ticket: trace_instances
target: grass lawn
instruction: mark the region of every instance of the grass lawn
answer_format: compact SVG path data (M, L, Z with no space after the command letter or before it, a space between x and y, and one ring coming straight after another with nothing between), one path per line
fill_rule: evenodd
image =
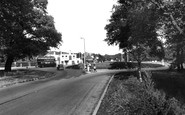
M185 72L179 73L175 71L172 71L165 70L161 71L155 71L151 72L151 76L153 83L154 81L154 87L152 84L150 87L146 87L146 83L141 83L137 80L135 76L135 72L129 72L118 74L116 74L113 80L110 84L108 89L103 100L99 109L97 115L167 115L166 113L167 111L169 115L185 115L185 82ZM155 89L160 89L158 90ZM176 97L174 98L171 97Z
M64 70L56 71L56 68L38 68L38 70L30 69L26 69L12 70L11 72L5 73L2 71L0 71L0 88L1 88L13 85L20 83L32 81L48 78L52 77L56 75L61 76L60 78L64 78L67 79L73 77L78 77L84 74L83 71L84 70L74 69L65 69L65 72ZM48 69L50 70L47 70Z
M35 81L36 80L48 78L53 76L56 74L53 72L38 71L36 70L27 70L23 69L25 70L12 70L11 72L5 73L2 71L0 71L0 88L10 86L15 84L20 83L31 81Z

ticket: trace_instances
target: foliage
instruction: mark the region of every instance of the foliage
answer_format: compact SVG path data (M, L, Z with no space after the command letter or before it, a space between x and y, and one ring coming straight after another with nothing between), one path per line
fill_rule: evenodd
M95 59L99 62L104 62L105 61L105 57L103 55L99 54L91 54L95 57L93 58L97 58Z
M110 63L109 67L110 65L109 69L130 69L137 68L137 63L135 62L127 62L127 64L123 62L114 62ZM152 68L163 67L163 65L159 64L145 63L141 63L141 68Z
M57 32L55 28L54 23L53 17L48 15L46 11L47 0L1 0L0 5L0 33L1 53L6 56L6 64L5 69L11 70L11 64L13 60L15 60L23 58L28 56L29 57L35 56L39 54L43 54L47 52L47 50L51 47L57 47L61 40L61 34Z
M183 69L183 64L185 55L184 54L184 44L185 38L184 40L185 35L185 31L184 27L185 21L185 4L184 0L179 0L163 1L151 0L153 4L154 4L156 8L156 12L158 12L160 19L158 23L160 23L163 36L166 40L166 45L171 48L168 50L173 50L175 61L175 62L177 65L178 69Z
M84 66L81 62L80 64L67 66L66 69L83 69L83 65Z
M113 62L112 64L111 62L109 69L128 69L135 68L137 64L136 63L128 62L127 63L127 64L123 62Z
M118 0L118 5L114 5L111 18L109 21L110 22L105 28L107 31L107 37L105 40L109 45L113 45L114 44L119 45L119 48L128 50L138 62L138 65L140 69L140 64L142 60L146 59L150 53L151 56L159 56L161 60L164 56L164 51L163 46L161 42L158 38L158 32L157 34L158 25L157 27L158 21L158 16L156 12L154 11L155 9L156 8L151 5L151 2L143 0L135 0L137 1L129 0Z
M185 10L185 4L184 0L135 0L137 1L129 0L118 0L118 5L113 6L113 12L111 17L110 22L105 28L107 31L107 37L105 40L110 45L114 44L118 44L120 48L125 48L130 49L131 53L133 50L133 46L140 49L144 47L146 49L150 49L149 51L143 50L145 52L135 53L140 56L133 56L139 58L135 60L142 60L138 57L143 57L142 55L148 54L152 56L159 56L159 60L160 59L164 58L164 50L163 46L165 46L160 42L165 40L165 44L167 50L173 50L174 61L179 69L183 69L183 64L185 55L184 54L185 46L184 48L185 38Z
M121 59L121 53L117 53L119 54L111 55L106 55L108 54L104 55L106 61L112 61L110 60L120 61Z
M181 103L185 103L185 83L184 85L185 81L184 77L185 75L185 71L177 72L179 71L173 70L165 70L161 71L152 71L152 78L155 83L156 83L155 88L157 88L157 89L165 91L168 96L170 97L174 97L180 101Z
M163 93L155 89L154 88L154 84L151 79L150 74L146 75L144 80L142 83L140 82L134 77L132 75L127 78L129 79L120 80L115 78L109 87L108 91L102 103L98 112L98 115L137 115L176 115L185 114L185 110L179 103L175 98L167 99L165 95L165 93ZM122 72L123 76L123 77L127 77L125 73L125 76Z

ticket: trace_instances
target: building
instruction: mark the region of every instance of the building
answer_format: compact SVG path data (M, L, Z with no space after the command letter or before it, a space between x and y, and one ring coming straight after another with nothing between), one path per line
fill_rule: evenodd
M56 51L48 51L48 54L45 56L51 56L55 57L57 66L59 64L67 65L71 65L78 64L83 62L80 56L76 56L79 54L77 53L66 52Z

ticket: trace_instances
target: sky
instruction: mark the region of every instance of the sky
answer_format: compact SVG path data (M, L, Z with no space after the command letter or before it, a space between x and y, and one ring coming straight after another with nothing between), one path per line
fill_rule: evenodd
M103 41L106 37L106 31L104 28L108 22L109 24L108 19L110 19L112 7L116 2L116 0L48 0L48 5L47 7L49 15L52 15L54 18L55 24L57 31L62 33L62 40L63 40L62 44L59 49L60 51L69 52L84 52L84 40L80 38L85 38L85 51L91 53L110 54L116 54L121 52L121 50L119 50L118 46L108 46L107 42Z

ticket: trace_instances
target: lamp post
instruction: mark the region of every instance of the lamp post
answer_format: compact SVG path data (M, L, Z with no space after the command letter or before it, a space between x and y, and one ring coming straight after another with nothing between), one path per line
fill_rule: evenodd
M85 60L86 62L85 56L86 58L85 49L85 38L81 38L83 37L80 38L84 40L84 70L85 68Z

